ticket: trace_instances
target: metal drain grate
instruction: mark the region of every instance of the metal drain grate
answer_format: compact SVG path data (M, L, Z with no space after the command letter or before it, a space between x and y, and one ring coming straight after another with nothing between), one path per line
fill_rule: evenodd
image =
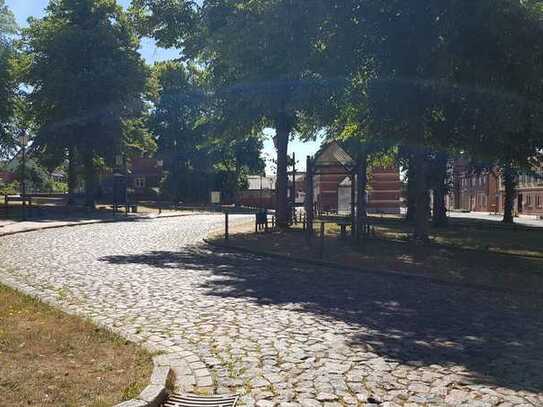
M188 395L172 394L163 405L163 407L235 407L238 400L238 395L229 395L207 396Z

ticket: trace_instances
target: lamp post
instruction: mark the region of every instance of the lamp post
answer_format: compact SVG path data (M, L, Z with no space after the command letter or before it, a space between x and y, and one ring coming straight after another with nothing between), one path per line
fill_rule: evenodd
M19 136L19 142L21 149L22 156L21 181L21 194L22 198L23 220L26 220L26 212L27 214L26 207L26 149L29 139L26 129L21 129Z

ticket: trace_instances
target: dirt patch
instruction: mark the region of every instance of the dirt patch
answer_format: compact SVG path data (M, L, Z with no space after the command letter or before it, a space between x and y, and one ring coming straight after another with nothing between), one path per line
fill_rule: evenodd
M228 244L242 248L282 255L292 258L320 259L342 265L373 271L390 271L420 274L445 281L509 290L543 293L543 258L530 258L496 253L491 251L469 251L451 246L419 246L409 242L390 241L382 237L369 239L355 245L351 240L341 240L335 228L327 228L324 244L324 252L321 257L319 236L317 232L310 246L305 242L304 235L299 229L285 232L261 233L232 233ZM215 239L222 240L218 235Z

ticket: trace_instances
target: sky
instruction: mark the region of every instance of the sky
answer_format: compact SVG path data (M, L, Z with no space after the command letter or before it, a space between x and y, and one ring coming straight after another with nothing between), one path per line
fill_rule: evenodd
M40 17L44 15L44 10L48 3L48 0L6 0L7 5L15 15L19 26L25 27L28 17ZM177 58L179 55L179 51L174 49L165 49L157 47L152 39L143 39L140 52L148 64L153 64L154 62ZM312 155L319 149L321 140L304 143L294 139L289 146L289 154L295 153L297 158L297 168L302 171L305 170L305 156ZM264 145L264 157L267 162L267 174L272 175L274 171L273 161L276 156L272 139L274 131L270 129L264 132L267 136ZM125 7L129 6L131 0L117 0L119 4Z

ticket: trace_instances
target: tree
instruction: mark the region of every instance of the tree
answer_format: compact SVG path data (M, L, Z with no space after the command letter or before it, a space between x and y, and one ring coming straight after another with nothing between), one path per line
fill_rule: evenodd
M254 1L234 0L205 0L199 5L193 0L135 0L133 12L144 33L153 35L163 46L182 46L186 57L205 65L216 97L221 101L227 116L238 121L241 127L252 127L257 131L268 125L276 130L275 144L277 152L277 219L279 227L288 227L289 217L287 163L288 142L296 130L302 113L317 107L329 90L330 82L323 81L316 68L322 52L315 41L318 37L320 24L319 2L315 0L309 8L305 2L289 0Z
M215 172L218 173L218 181L216 186L225 193L226 199L234 203L238 203L238 193L247 185L247 175L263 174L265 169L265 163L261 156L261 152L263 147L262 135L258 134L250 134L243 137L233 134L229 136L225 134L216 133L214 136L210 137L207 143L213 158Z
M428 157L434 151L444 152L451 149L483 155L508 167L517 168L525 166L541 147L541 65L542 61L541 2L536 0L525 2L506 0L459 1L451 0L441 2L385 0L370 0L365 2L328 0L328 43L324 47L337 56L333 60L343 59L348 70L361 71L369 78L367 95L373 132L380 137L392 139L409 149L410 190L415 189L411 207L416 209L414 238L425 241L428 236ZM350 41L346 37L357 38Z
M155 64L153 68L151 79L151 100L153 106L149 120L149 126L157 141L159 154L165 158L166 167L170 174L172 180L166 184L174 200L181 201L188 190L182 186L186 182L189 171L200 164L203 157L200 153L200 147L204 140L204 134L198 127L199 122L202 118L203 107L205 102L205 95L198 83L198 72L194 67L186 66L180 62L172 61Z
M486 162L488 168L500 167L505 189L504 223L512 223L514 199L516 192L516 176L523 171L530 171L534 160L540 156L543 143L543 109L541 101L543 94L543 81L540 74L543 68L542 5L539 0L517 2L504 0L496 1L485 0L466 4L464 8L456 8L457 20L462 22L462 30L457 30L449 48L456 62L455 80L463 85L457 91L454 112L456 116L460 145L476 160Z
M13 59L15 55L13 44L13 34L15 34L17 29L13 15L6 5L4 0L0 0L0 101L0 156L4 155L6 151L13 147L13 135L12 121L14 105L13 105L16 94L17 86L16 79L14 73Z
M77 159L84 167L87 204L94 207L96 188L96 173L97 163L103 160L113 164L116 155L122 154L122 127L124 121L138 116L143 108L142 96L146 80L146 68L138 52L139 42L133 32L126 15L115 0L51 0L43 19L30 19L30 26L23 31L24 50L28 60L25 82L32 87L31 100L33 112L39 127L36 140L37 147L60 160L67 158L72 162ZM69 172L74 173L72 164Z

